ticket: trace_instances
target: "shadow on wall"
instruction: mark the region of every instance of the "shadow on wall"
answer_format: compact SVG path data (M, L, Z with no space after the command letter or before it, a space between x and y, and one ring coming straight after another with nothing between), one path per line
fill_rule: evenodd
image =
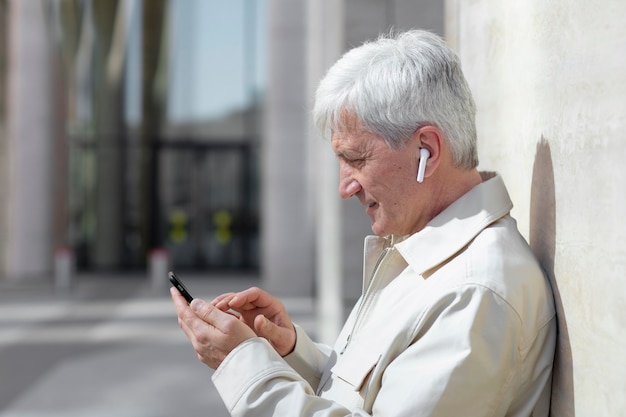
M574 402L574 388L572 362L572 355L566 319L558 285L554 275L556 228L556 209L554 175L550 147L548 142L543 136L537 145L531 188L530 215L530 231L529 238L531 248L541 263L549 279L553 289L558 321L558 333L555 360L553 370L551 416L556 417L575 417Z

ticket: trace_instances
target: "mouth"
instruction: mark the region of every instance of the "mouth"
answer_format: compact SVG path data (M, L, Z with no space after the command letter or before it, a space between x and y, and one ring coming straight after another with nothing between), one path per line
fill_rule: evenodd
M366 213L369 214L373 211L378 207L378 203L377 202L373 202L369 204L368 204L366 209Z

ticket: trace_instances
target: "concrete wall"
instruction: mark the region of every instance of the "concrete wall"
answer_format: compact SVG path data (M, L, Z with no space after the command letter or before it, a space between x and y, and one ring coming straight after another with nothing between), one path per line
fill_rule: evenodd
M504 177L515 205L512 213L543 263L553 283L559 316L559 342L553 391L552 416L622 416L626 407L626 278L626 225L622 220L626 211L626 28L626 3L620 0L593 2L578 0L561 0L549 2L502 2L498 0L447 0L447 37L459 52L478 107L478 126L481 168L499 171Z

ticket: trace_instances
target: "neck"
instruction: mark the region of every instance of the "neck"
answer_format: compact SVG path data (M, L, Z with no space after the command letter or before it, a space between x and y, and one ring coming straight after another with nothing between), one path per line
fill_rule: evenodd
M429 218L429 221L440 213L458 199L483 181L480 174L476 168L469 170L455 169L450 170L444 177L440 179L435 186L436 188L432 190L433 202Z

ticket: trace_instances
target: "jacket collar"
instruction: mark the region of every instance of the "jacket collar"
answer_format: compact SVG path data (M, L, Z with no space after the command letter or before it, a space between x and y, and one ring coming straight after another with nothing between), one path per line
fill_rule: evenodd
M421 275L433 268L438 266L463 248L483 230L491 224L508 214L513 206L501 176L494 173L480 173L484 180L453 203L428 223L424 229L399 242L395 246L411 268Z

